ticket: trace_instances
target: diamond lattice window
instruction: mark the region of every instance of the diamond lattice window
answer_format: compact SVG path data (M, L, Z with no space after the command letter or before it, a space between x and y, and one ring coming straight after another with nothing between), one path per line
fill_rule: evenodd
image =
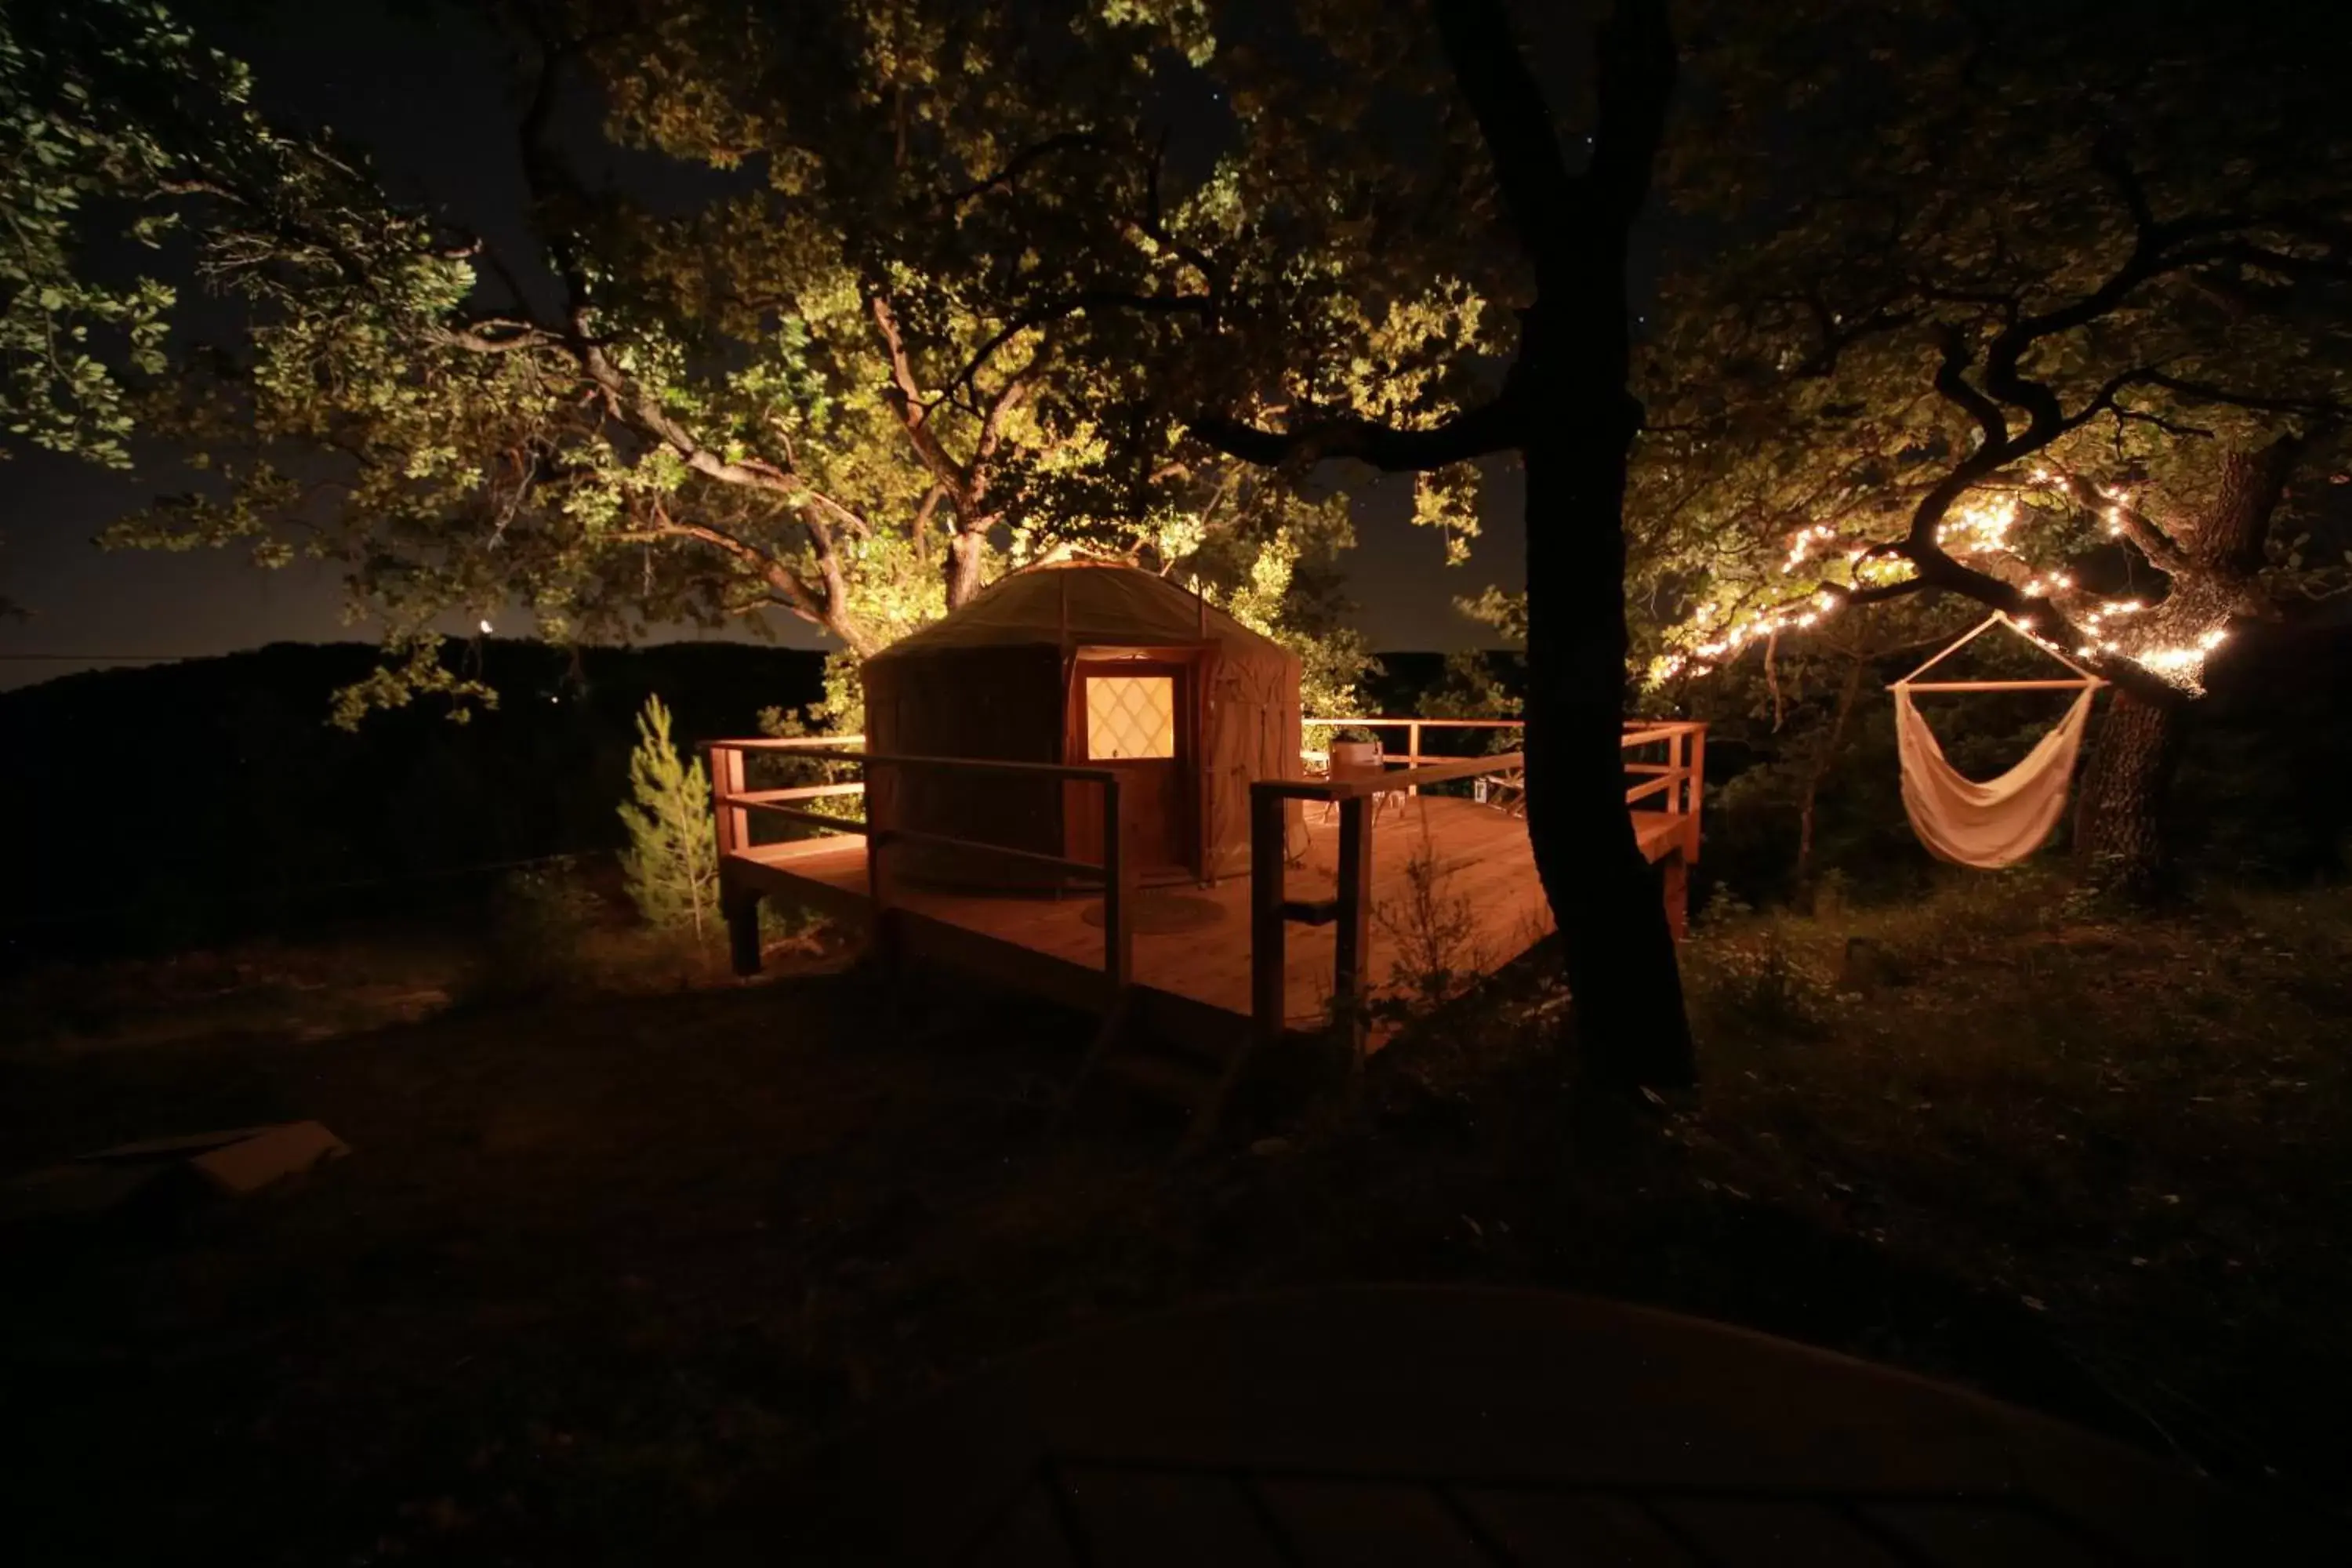
M1162 676L1089 677L1087 681L1087 756L1092 760L1173 758L1175 752L1173 678Z

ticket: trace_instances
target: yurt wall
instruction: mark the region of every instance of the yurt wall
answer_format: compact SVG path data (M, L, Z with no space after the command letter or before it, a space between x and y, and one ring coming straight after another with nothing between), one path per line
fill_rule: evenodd
M877 753L1051 763L1061 761L1063 706L1061 658L1051 647L1032 645L961 648L950 658L870 662L866 669L867 747ZM1060 781L884 767L869 770L869 810L887 825L1057 856L1064 849ZM1033 887L1050 879L1012 859L907 844L885 858L898 873L940 882Z
M1080 764L1098 760L1128 775L1140 836L1129 847L1150 875L1226 877L1248 870L1250 784L1298 774L1300 661L1294 655L1174 583L1126 564L1066 563L1031 568L1001 580L963 608L873 657L865 665L871 752ZM886 766L870 773L880 822L1090 861L1099 851L1099 788L1057 782L892 773ZM1037 887L1054 874L1003 858L904 847L895 861L901 872L974 886ZM1138 723L1137 703L1168 710L1144 718L1178 727L1172 744L1161 733L1139 752L1126 731L1110 726L1111 750L1093 756L1090 680L1106 679L1104 722ZM1131 679L1114 671L1130 661L1138 671Z
M1259 657L1224 657L1213 661L1209 677L1202 743L1207 764L1202 771L1206 799L1200 804L1206 828L1207 874L1212 879L1248 872L1250 785L1255 780L1294 778L1301 774L1302 718L1299 693L1299 667L1296 659L1271 646ZM1294 826L1301 814L1301 805L1292 801L1286 810Z

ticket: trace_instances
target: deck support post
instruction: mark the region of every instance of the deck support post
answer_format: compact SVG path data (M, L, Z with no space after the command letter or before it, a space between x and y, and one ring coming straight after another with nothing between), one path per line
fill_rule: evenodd
M749 812L731 804L732 798L746 792L745 755L741 748L714 743L709 750L710 779L714 800L718 853L722 863L729 854L750 847Z
M1337 919L1333 1006L1334 1021L1345 1033L1356 1055L1360 1058L1367 1037L1365 1009L1370 935L1373 807L1378 797L1360 795L1341 801L1337 876Z
M720 905L727 927L732 973L740 977L757 976L761 968L759 912L761 899L759 889L730 885L722 874Z
M1250 795L1251 891L1251 994L1254 1039L1260 1045L1278 1040L1284 1026L1286 970L1285 870L1285 796L1274 790L1253 784Z
M1700 853L1705 760L1706 724L1696 724L1689 727L1683 737L1684 763L1686 773L1685 790L1685 810L1686 823L1681 858L1685 865L1696 863Z
M1115 1001L1133 981L1134 868L1129 848L1123 795L1116 776L1103 780L1104 839L1102 847L1103 903L1106 948L1105 971Z
M898 968L894 948L894 928L889 907L889 884L885 867L885 850L892 837L883 819L894 803L895 779L877 790L870 762L867 765L866 821L868 896L871 907L867 954L878 973L887 978L894 975ZM895 1013L897 999L894 994L891 1005Z
M1674 940L1679 942L1686 938L1688 919L1687 863L1683 849L1676 848L1666 855L1661 863L1664 899L1666 916Z

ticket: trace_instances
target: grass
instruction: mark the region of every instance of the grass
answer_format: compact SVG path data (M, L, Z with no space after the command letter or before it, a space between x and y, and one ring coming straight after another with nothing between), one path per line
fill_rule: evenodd
M1739 921L1696 945L1693 993L1714 1079L1696 1132L1707 1140L1704 1168L1799 1215L2011 1298L2047 1323L2052 1345L2118 1405L2140 1440L2242 1478L2290 1474L2320 1490L2338 1480L2312 1458L2336 1447L2352 1364L2339 1325L2352 1269L2341 1247L2352 1200L2340 1142L2352 1109L2343 1023L2352 1013L2352 901L2342 893L2221 897L2174 919L2129 921L2073 920L2063 888L2028 876L1963 882L1924 904L1860 916Z
M878 988L819 944L763 984L718 983L674 954L608 946L591 978L484 989L473 957L443 945L278 949L16 982L0 1106L7 1171L134 1136L315 1116L353 1144L351 1159L256 1199L15 1237L0 1308L13 1415L41 1439L8 1478L26 1563L244 1554L249 1562L646 1561L856 1415L1076 1326L1206 1294L1336 1279L1468 1279L1581 1288L1700 1312L1960 1379L2252 1482L2331 1494L2352 1370L2336 1324L2348 1279L2340 1021L2352 996L2352 896L2217 900L2182 918L2125 924L2074 919L2054 885L1996 877L1898 910L1721 921L1686 950L1707 1085L1695 1105L1632 1112L1575 1100L1544 1042L1566 1002L1541 972L1454 1004L1377 1059L1360 1092L1178 1164L1168 1135L1048 1127L1087 1026L984 991Z

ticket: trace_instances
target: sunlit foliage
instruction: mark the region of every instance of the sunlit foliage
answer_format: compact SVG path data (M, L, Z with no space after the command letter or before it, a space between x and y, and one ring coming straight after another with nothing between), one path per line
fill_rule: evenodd
M116 463L133 427L186 455L197 472L183 491L110 531L118 546L247 548L266 567L310 555L344 569L353 616L376 620L395 657L344 702L345 716L427 689L468 697L430 658L437 628L522 607L552 640L630 637L663 623L766 630L796 617L860 656L968 599L997 572L1061 546L1126 554L1202 579L1248 617L1303 647L1339 694L1356 656L1330 637L1329 557L1347 537L1337 502L1256 479L1183 437L1149 369L1132 311L1091 309L1060 258L1119 267L1126 292L1183 270L1192 234L1246 224L1230 168L1167 174L1139 119L1167 41L1204 60L1214 46L1194 7L988 8L913 4L780 8L705 0L657 5L488 4L468 11L478 46L507 59L519 107L509 136L481 150L524 176L529 242L503 246L388 195L362 154L327 136L281 133L251 111L246 74L142 0L93 0L71 25L5 26L11 134L62 171L31 192L11 160L12 203L49 216L21 264L38 284L8 298L6 411L18 434ZM242 309L242 337L224 351L164 359L169 289L91 285L73 249L75 205L98 197L133 207L142 237L177 224L206 284ZM1396 300L1379 321L1341 323L1373 339L1438 331L1476 301L1457 290L1438 305ZM87 325L115 329L126 353L57 358L46 343ZM583 102L599 109L594 146L562 122ZM662 172L614 183L596 169L614 158ZM1320 308L1344 315L1352 297L1325 285Z
M2326 479L2343 467L2343 415L2352 407L2352 146L2320 59L2339 56L2346 21L2332 8L2066 5L2000 13L1934 0L1890 5L1813 0L1769 9L1710 5L1695 98L1671 153L1673 195L1715 243L1668 282L1646 365L1654 423L1638 478L1643 561L1663 595L1654 678L1706 668L1864 600L1941 589L2004 611L2062 651L2142 689L2194 691L2201 661L2238 624L2278 617L2347 587L2341 506L2329 520ZM2274 463L2273 482L2232 493L2231 473Z

